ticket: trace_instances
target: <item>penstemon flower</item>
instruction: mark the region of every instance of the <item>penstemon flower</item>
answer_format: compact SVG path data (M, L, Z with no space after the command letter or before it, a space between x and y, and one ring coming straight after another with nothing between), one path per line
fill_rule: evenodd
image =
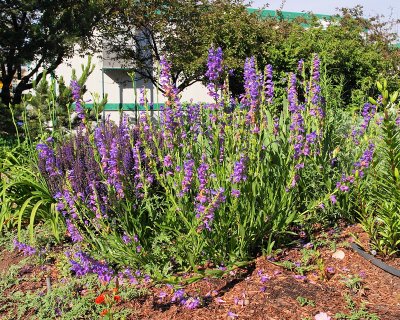
M270 104L274 103L273 102L274 92L273 73L273 69L272 65L268 64L265 68L265 93L266 101Z
M85 118L85 111L82 105L81 94L81 89L77 81L76 80L72 80L70 84L72 91L72 95L75 102L75 110L77 113L78 118L82 119L83 121Z
M220 84L222 74L223 70L223 53L221 48L219 47L215 50L212 46L209 50L207 65L207 71L205 75L209 81L207 85L208 91L210 96L216 101L218 101L220 97L218 91L222 88Z

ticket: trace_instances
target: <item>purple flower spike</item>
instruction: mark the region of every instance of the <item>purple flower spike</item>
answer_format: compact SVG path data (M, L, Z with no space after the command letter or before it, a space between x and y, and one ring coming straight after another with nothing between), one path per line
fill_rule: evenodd
M273 103L274 90L273 75L273 70L272 65L268 64L265 68L265 91L266 101L271 104Z
M77 81L76 80L72 80L70 84L72 92L72 95L75 102L75 110L77 113L78 118L83 119L85 118L85 111L83 107L82 106L81 93L81 89Z
M304 60L302 59L301 58L298 62L298 67L297 69L299 74L302 74L303 69L304 65Z
M247 180L246 171L246 167L247 159L245 156L241 155L241 157L239 161L235 162L232 175L231 174L231 179L233 183L238 183L242 181L246 181Z
M250 107L248 115L247 120L253 124L255 124L255 116L256 110L260 96L260 91L262 84L262 77L258 74L256 69L254 56L246 60L244 67L244 85L245 93L241 100L242 105L245 107Z
M194 167L195 163L193 159L189 159L184 162L184 178L182 182L182 190L179 195L182 197L185 194L189 191L193 180L194 172Z
M220 81L223 70L223 53L221 48L219 47L215 50L212 46L209 50L207 65L207 71L205 75L209 81L207 87L209 91L209 95L216 101L219 99L219 95L218 91L221 87L219 83Z
M83 237L81 235L79 231L76 227L71 221L72 220L67 219L66 222L67 229L73 242L77 243L83 241Z

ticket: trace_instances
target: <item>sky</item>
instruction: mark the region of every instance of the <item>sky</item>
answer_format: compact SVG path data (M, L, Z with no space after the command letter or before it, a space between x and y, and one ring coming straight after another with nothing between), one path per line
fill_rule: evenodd
M326 14L333 14L338 13L335 8L348 7L353 7L359 4L363 6L364 10L364 15L366 18L377 15L385 15L385 20L394 19L400 19L400 0L286 0L284 2L282 10L287 11L299 12L306 11L304 12L312 11L313 13ZM260 8L268 4L267 9L276 10L282 6L282 0L253 0L251 7L256 8ZM394 29L399 35L400 26L398 25Z
M315 13L328 14L333 14L338 11L334 10L338 7L353 7L359 4L364 7L364 13L366 17L373 16L377 14L383 14L386 16L390 15L392 10L394 18L400 18L400 1L392 0L319 0L286 0L283 6L283 11L293 11L298 12L307 11L311 11ZM268 9L274 10L279 9L282 4L282 0L253 0L252 6L257 8L269 4Z

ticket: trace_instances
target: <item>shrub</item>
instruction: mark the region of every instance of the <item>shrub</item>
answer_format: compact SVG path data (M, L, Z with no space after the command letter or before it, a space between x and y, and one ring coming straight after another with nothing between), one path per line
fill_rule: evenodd
M93 258L107 261L109 265L100 264L84 253L78 253L70 258L76 273L99 272L103 279L109 279L112 272L109 268L142 267L156 276L177 269L195 269L208 261L220 265L246 260L262 251L270 252L273 247L289 240L291 235L304 230L310 232L319 223L341 217L352 218L348 199L353 197L349 185L363 178L345 175L354 168L352 162L363 154L364 144L355 145L351 136L342 136L342 124L335 121L337 110L326 110L320 80L320 60L314 55L309 79L303 65L300 69L301 75L289 74L287 94L282 107L275 105L271 66L267 67L263 75L257 71L254 58L247 59L245 66L245 92L239 104L231 100L220 80L225 78L222 51L211 49L208 64L209 91L216 103L182 106L176 89L169 77L169 64L163 59L161 80L167 99L160 121L152 121L147 113L142 113L138 126L130 127L125 118L118 127L109 120L93 129L87 123L84 110L78 115L82 122L76 134L58 142L51 139L38 145L40 170L57 202L57 208L65 217L68 231L74 241L81 242ZM365 172L369 164L362 164ZM357 133L362 137L366 130Z

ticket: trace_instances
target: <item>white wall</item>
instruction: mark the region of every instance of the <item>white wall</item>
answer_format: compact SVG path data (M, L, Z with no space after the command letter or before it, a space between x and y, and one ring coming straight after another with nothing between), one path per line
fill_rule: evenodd
M132 84L131 78L125 70L104 70L104 93L108 95L108 103L114 104L135 103L135 91ZM101 97L103 92L102 83L102 62L101 57L95 56L92 59L92 63L95 67L92 73L89 77L86 83L87 91L84 97L85 101L92 99L92 93L97 93ZM65 61L56 69L55 73L58 77L62 75L67 85L71 81L72 69L75 69L78 77L82 74L81 65L87 65L88 58L75 55L74 57ZM207 88L199 82L197 82L181 92L181 98L182 102L188 102L192 100L194 102L213 102L207 93ZM156 89L152 83L137 79L136 82L136 98L139 102L140 89L146 87L147 98L150 103L162 103L166 101L161 92Z

